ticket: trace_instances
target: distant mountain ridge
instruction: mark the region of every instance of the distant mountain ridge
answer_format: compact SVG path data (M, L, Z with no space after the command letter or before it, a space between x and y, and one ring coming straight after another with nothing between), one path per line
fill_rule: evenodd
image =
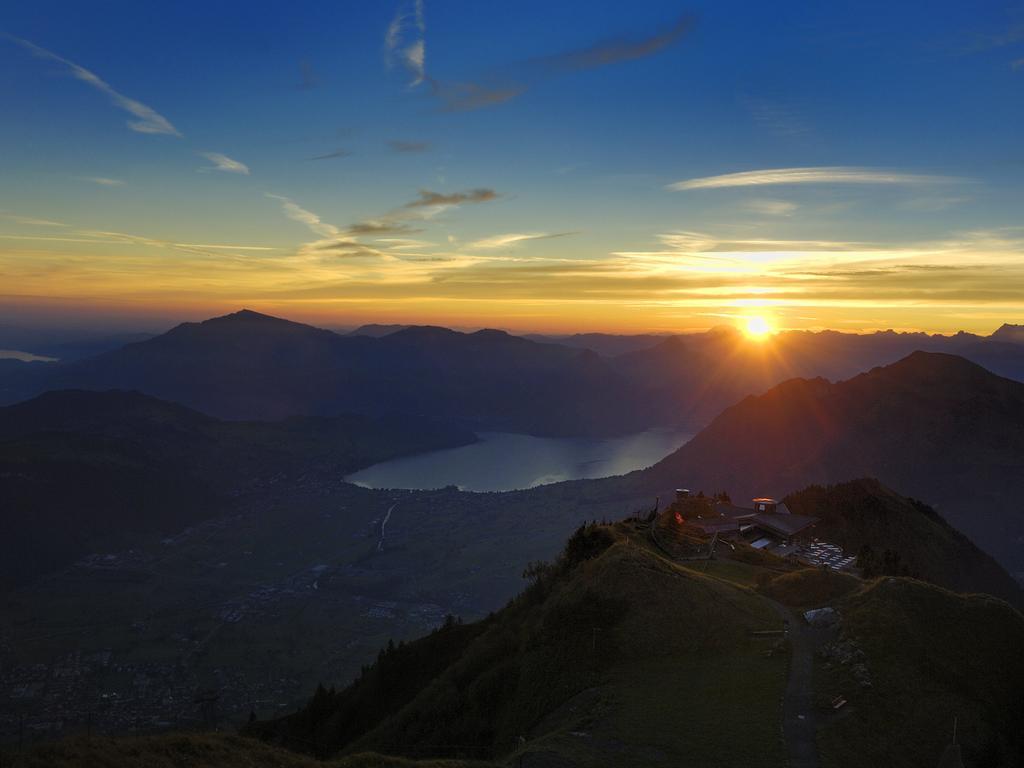
M178 326L164 334L80 360L61 363L0 362L0 403L12 403L52 388L135 389L224 418L252 419L341 413L429 415L480 430L522 432L550 436L607 436L656 427L700 428L733 403L794 377L844 379L875 366L891 363L917 350L959 353L1001 375L1024 381L1024 344L1017 343L1019 326L1007 325L988 338L964 333L948 336L886 331L872 334L785 331L759 344L729 325L678 336L586 334L559 337L517 336L498 330L463 332L433 326L371 325L343 334L244 310L226 316Z
M71 364L37 367L7 386L7 402L51 388L132 389L183 404L217 417L233 419L278 419L296 415L328 415L340 414L427 416L478 429L552 435L605 435L640 430L654 421L648 408L622 409L621 403L638 401L631 388L605 361L593 352L531 342L500 331L485 330L467 334L429 326L410 327L381 337L349 336L245 310L199 323L185 323L160 336Z

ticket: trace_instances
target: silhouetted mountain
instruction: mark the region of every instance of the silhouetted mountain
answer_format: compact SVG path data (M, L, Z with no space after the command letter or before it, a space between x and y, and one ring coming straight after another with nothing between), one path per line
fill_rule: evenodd
M660 488L676 485L728 490L735 497L782 493L812 483L831 483L869 475L933 505L944 517L1013 571L1024 571L1024 514L1020 511L1024 490L1024 384L1002 378L962 358L944 354L917 352L898 362L835 384L822 379L793 379L728 408L690 442L639 477Z
M329 415L352 412L370 415L426 415L480 429L554 435L608 434L626 432L649 425L653 419L643 406L623 408L622 404L638 401L631 391L596 353L534 343L497 330L464 334L440 328L413 327L379 338L348 336L251 312L245 311L199 323L185 323L158 337L66 366L49 366L33 379L25 377L7 392L8 400L46 388L133 389L180 403L218 417L238 419L277 419L295 415Z
M348 416L325 418L295 418L280 422L223 422L181 406L133 392L58 391L0 410L0 587L45 573L97 548L110 552L139 534L170 532L221 511L226 497L251 490L273 479L295 473L320 473L333 478L388 458L421 451L464 444L476 438L469 432L427 422Z
M886 331L872 334L851 334L832 331L811 332L791 331L780 333L763 342L751 341L733 327L722 326L706 333L673 336L652 347L620 356L612 362L623 376L650 390L649 399L663 411L665 419L680 418L689 423L706 424L725 408L748 395L757 394L793 377L845 379L877 366L892 363L918 350L958 354L999 375L1024 381L1024 346L964 333L948 336Z
M1006 323L990 335L990 339L997 341L1018 344L1024 344L1024 325L1019 325Z
M403 330L410 327L409 325L393 324L365 324L349 332L348 335L355 336L368 336L378 338Z
M605 356L615 356L652 347L666 340L669 335L663 334L645 334L627 335L596 333L578 333L580 334L563 335L527 334L522 337L542 343L553 343L571 347L589 349Z
M464 333L428 326L369 326L345 335L244 310L200 323L185 323L160 336L69 364L0 365L0 402L13 403L52 388L135 389L224 418L283 418L294 415L368 414L426 414L477 429L561 436L601 436L658 426L700 428L729 405L793 377L846 378L876 365L891 363L918 349L959 353L1001 375L1024 380L1024 345L962 333L950 337L888 332L862 335L833 332L785 332L764 343L753 342L728 325L703 333L667 337L587 334L560 338L556 345L492 330ZM620 349L636 350L609 357Z

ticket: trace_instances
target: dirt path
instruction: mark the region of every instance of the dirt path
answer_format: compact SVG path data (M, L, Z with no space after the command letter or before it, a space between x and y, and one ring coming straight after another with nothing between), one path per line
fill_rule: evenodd
M379 540L377 546L377 551L379 552L383 551L385 535L385 528L391 517L393 511L397 504L396 502L388 509L384 518L381 523Z
M814 653L820 640L804 622L801 616L780 603L765 598L782 618L789 621L789 638L791 645L791 656L789 673L783 699L783 735L787 751L789 768L819 768L819 762L816 741L817 714L814 707L812 678Z

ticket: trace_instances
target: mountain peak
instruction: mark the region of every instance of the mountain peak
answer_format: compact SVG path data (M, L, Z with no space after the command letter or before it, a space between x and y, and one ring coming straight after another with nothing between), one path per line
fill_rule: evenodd
M997 379L1001 378L979 365L958 355L938 352L927 352L918 350L887 366L877 367L864 376L868 376L881 374L891 378L898 378L910 381L940 381L945 387L958 381L981 379Z
M1014 343L1024 344L1024 325L1005 323L988 337L993 340Z
M274 322L279 323L298 324L291 321L244 308L233 313L208 319L202 323L216 323L244 321L247 322Z

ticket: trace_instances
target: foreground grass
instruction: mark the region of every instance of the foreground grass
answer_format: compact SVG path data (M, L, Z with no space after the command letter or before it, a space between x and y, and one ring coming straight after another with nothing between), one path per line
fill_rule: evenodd
M445 760L417 761L371 753L358 754L325 762L270 746L254 739L234 735L181 733L133 738L114 738L100 737L67 739L56 743L36 746L22 753L2 755L2 766L14 768L154 768L485 768L486 763Z

